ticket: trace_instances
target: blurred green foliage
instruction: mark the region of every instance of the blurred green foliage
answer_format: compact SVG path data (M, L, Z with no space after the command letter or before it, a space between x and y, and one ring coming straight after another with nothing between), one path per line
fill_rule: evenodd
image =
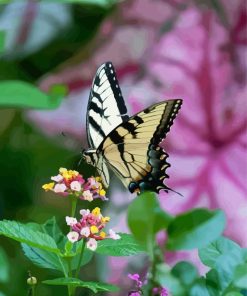
M4 103L5 107L0 110L0 165L1 169L0 176L0 218L13 219L25 222L32 221L43 224L50 216L56 215L58 223L62 221L69 205L68 201L56 198L51 194L45 194L41 188L49 176L53 175L60 166L78 169L78 164L80 157L80 146L73 150L64 148L64 137L60 134L50 139L42 134L37 128L25 120L25 108L29 107L36 108L50 108L50 102L54 107L58 106L65 93L63 88L51 89L48 95L35 88L39 78L55 68L63 62L70 58L82 48L94 37L101 22L113 8L107 1L73 1L82 3L73 4L72 1L68 1L67 12L73 20L44 45L28 54L19 54L11 55L6 53L6 32L0 31L0 52L4 53L0 58L0 79L1 99L5 99ZM0 290L3 295L14 296L27 295L28 288L26 282L29 269L34 277L38 275L38 283L47 278L51 270L42 270L29 262L22 253L18 245L1 236L0 240L1 250L1 269ZM57 295L66 295L63 287L59 287L54 290L52 286L37 285L37 295L54 295L55 291ZM91 275L85 280L97 280L95 265L91 265ZM7 6L2 5L0 11L0 18L5 16ZM21 90L24 100L30 99L24 104L21 99ZM9 83L14 83L8 88L3 89ZM14 103L23 109L15 109ZM14 269L9 269L8 266L19 266ZM6 279L14 280L14 286ZM0 3L9 3L13 1L1 1ZM88 175L92 172L87 167ZM19 97L14 98L13 92ZM10 103L11 98L15 101ZM9 258L7 262L4 258Z

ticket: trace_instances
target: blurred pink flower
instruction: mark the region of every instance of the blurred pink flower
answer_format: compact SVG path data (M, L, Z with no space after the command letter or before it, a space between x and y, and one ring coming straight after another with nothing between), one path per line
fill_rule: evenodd
M143 70L144 74L133 86L129 94L128 100L134 102L135 113L155 100L181 97L184 101L181 112L176 120L166 140L164 145L170 156L169 161L172 165L169 171L171 178L168 182L170 187L182 193L183 197L170 193L169 196L162 194L160 199L165 209L173 213L178 213L195 207L204 206L223 209L227 215L227 225L225 234L245 247L247 246L247 193L246 182L247 178L246 139L246 78L243 69L247 65L243 62L246 49L246 39L242 38L237 39L232 32L246 32L246 20L243 16L243 1L231 2L231 6L237 5L234 10L234 16L229 21L229 26L224 26L212 10L186 9L180 16L173 30L162 36L156 44L152 46ZM201 272L205 272L205 267L200 263L196 252L185 251L168 254L168 262L173 263L179 260L189 260L196 264ZM118 194L115 199L124 200ZM153 97L158 91L160 96ZM145 99L147 93L149 98Z
M170 153L170 161L172 165L170 172L172 176L169 186L182 193L184 198L177 197L172 199L163 198L165 208L173 212L181 212L197 206L207 206L211 208L220 208L224 210L228 218L226 234L246 247L247 243L247 197L246 179L247 175L246 142L246 87L236 81L233 74L235 65L231 59L230 53L222 49L222 45L229 41L229 30L220 25L214 13L210 10L200 11L193 9L189 9L182 14L173 31L163 36L153 49L146 67L149 71L147 75L160 82L163 98L179 97L185 100L181 113L176 120L171 133L168 137L169 143L168 150L166 141L165 147Z
M147 52L151 44L154 44L162 29L175 20L180 11L180 3L186 1L176 1L172 0L166 1L136 0L134 1L125 1L119 5L115 12L104 21L99 29L98 34L92 42L91 55L87 59L75 64L73 61L66 61L68 66L57 72L46 75L40 82L40 88L46 92L53 84L61 83L67 85L70 91L67 99L63 101L61 105L58 109L50 111L27 111L27 118L33 122L47 135L59 135L63 132L72 136L82 144L82 136L85 136L85 118L88 100L91 84L97 68L101 64L109 60L113 62L114 66L117 70L117 75L121 83L121 87L124 97L128 98L129 89L136 83L136 74L141 73L142 64L148 59ZM62 142L73 148L73 143L65 138ZM135 105L134 100L129 99L131 106ZM132 112L131 108L129 108L130 115Z

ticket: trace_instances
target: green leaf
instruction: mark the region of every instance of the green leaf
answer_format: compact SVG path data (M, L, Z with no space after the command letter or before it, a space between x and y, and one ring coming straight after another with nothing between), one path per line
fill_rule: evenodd
M234 271L237 266L238 265L244 262L245 254L238 244L224 237L220 237L219 239L212 243L208 246L200 250L199 251L199 256L203 263L208 266L215 269L215 273L214 278L217 278L217 283L220 289L223 291L230 285L233 279Z
M3 248L0 247L0 283L7 283L9 280L9 273L10 269L9 266L9 262L6 254Z
M204 209L195 209L191 211L180 215L179 215L169 224L168 229L168 239L166 245L167 249L171 250L175 250L190 249L199 248L203 247L218 238L224 229L225 223L225 216L223 212L219 210L211 211Z
M47 234L53 238L58 246L62 249L64 248L67 240L67 239L66 235L65 237L58 225L55 217L53 217L49 219L42 225L41 224L42 232L43 232Z
M243 294L239 292L234 292L236 291L232 292L232 291L227 293L223 296L243 296Z
M103 255L112 256L130 256L139 254L144 252L144 250L142 246L138 243L136 241L132 235L123 233L119 233L119 234L121 238L118 240L109 239L105 239L101 241L98 242L98 246L96 250L96 252Z
M87 288L91 290L95 293L105 291L114 292L119 290L117 286L112 285L104 283L96 282L85 282L75 278L58 278L56 279L43 281L44 284L53 285L63 285L67 286L80 287Z
M180 280L181 283L187 286L187 285L191 285L196 278L198 278L198 272L196 268L193 264L190 263L185 261L180 261L182 262L178 262L172 269L171 273Z
M237 254L238 259L240 256L242 259L242 252L241 248L238 244L233 241L229 239L224 237L221 237L215 241L211 243L207 246L201 249L199 249L199 256L202 262L213 269L216 265L218 259L219 261L222 256L232 256L233 254Z
M36 87L26 82L22 81L12 81L4 81L0 82L0 106L9 107L31 108L40 109L53 109L57 108L60 104L67 91L66 87L61 85L59 86L52 86L50 95L43 92Z
M234 274L234 280L233 282L236 287L244 289L247 289L247 264L241 264L236 267Z
M217 270L213 269L210 270L210 271L206 273L206 277L205 282L207 289L208 290L210 295L213 296L218 296L219 292L222 292L222 290L220 286L219 280L219 276Z
M130 205L128 209L128 224L130 229L137 241L139 241L145 248L147 250L151 253L153 248L154 240L155 235L159 230L167 228L168 225L172 219L171 216L162 211L157 200L155 193L151 192L144 192L137 197Z
M6 33L4 31L0 31L0 52L1 54L4 50L5 45L5 41Z
M205 279L203 278L201 278L197 280L191 288L188 295L193 296L212 296L209 292L206 286Z
M2 220L4 221L0 221L0 234L13 239L22 243L28 244L30 246L42 249L59 254L60 252L53 238L52 238L48 235L38 231L34 231L24 224L19 223L15 221Z
M185 295L185 290L183 286L181 285L180 280L176 277L170 272L170 267L166 264L162 263L156 265L155 278L155 282L156 282L161 286L165 287L170 291L173 296L180 296Z
M71 263L71 267L73 271L74 270L77 268L79 259L80 257L81 249L83 245L83 240L82 240L73 245L77 246L76 247L76 251L75 254L72 259ZM94 252L90 251L89 249L85 248L83 253L83 257L81 261L81 265L79 266L83 266L85 265L92 259Z
M49 251L44 250L37 248L32 247L26 244L22 244L22 248L26 257L30 260L36 265L42 268L51 269L59 271L63 273L65 270L67 273L67 265L61 258L60 259L58 254L53 253Z

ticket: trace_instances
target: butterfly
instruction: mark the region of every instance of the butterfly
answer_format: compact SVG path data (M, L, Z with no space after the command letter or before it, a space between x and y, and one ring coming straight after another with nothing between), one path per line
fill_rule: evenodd
M158 193L161 190L171 190L164 183L164 179L168 177L166 170L170 165L167 161L168 154L159 145L166 136L182 104L182 100L178 99L159 102L130 117L127 114L127 110L118 82L114 68L111 62L106 62L99 67L93 81L90 93L87 112L87 137L90 148L82 152L85 161L96 167L102 179L103 185L107 188L110 182L109 169L111 169L127 188L131 193L135 192L139 193L145 190L150 190Z

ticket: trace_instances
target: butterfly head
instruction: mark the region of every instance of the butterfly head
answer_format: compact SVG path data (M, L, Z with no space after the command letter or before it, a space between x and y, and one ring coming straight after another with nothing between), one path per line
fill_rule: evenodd
M96 150L94 149L83 149L81 153L82 153L82 157L84 160L85 161L89 164L93 165L94 167L97 163L98 157L97 158Z

